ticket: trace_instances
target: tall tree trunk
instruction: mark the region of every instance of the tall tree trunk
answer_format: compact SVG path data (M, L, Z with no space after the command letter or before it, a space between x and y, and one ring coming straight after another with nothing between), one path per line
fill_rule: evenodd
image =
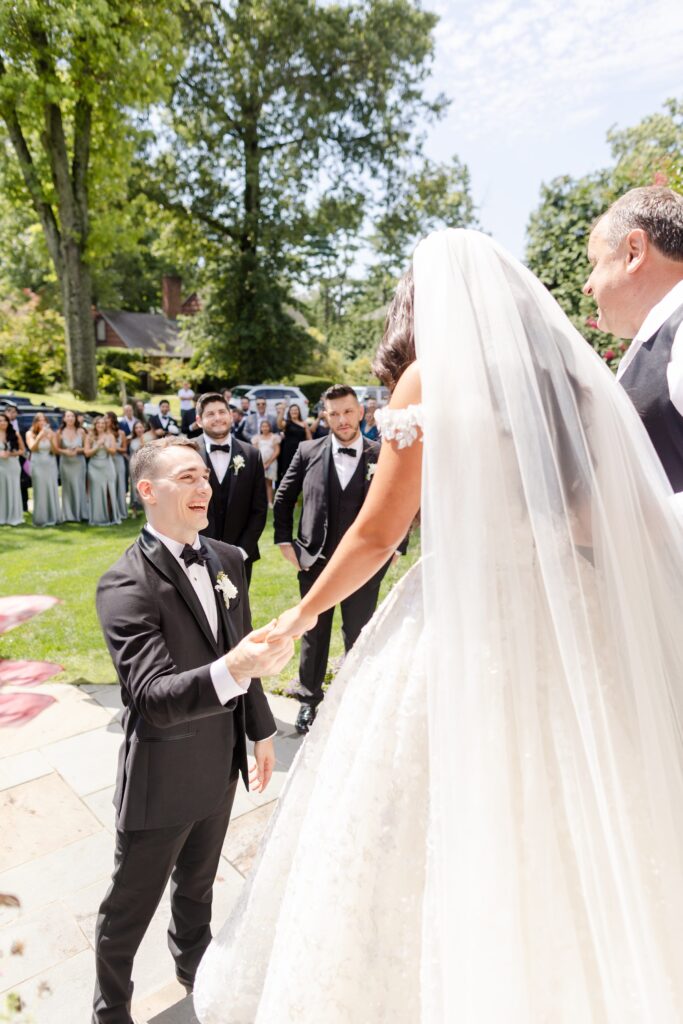
M62 271L60 281L66 332L67 364L70 389L86 399L95 399L97 394L97 379L94 322L91 310L91 284L89 268L82 260L78 245L63 245Z

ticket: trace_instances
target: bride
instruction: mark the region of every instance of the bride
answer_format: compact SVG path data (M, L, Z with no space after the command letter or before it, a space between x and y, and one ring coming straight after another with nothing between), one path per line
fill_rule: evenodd
M195 986L195 1007L201 1024L629 1024L678 1024L683 1018L683 628L683 537L673 509L669 484L628 397L534 276L482 233L448 229L422 241L393 301L376 367L394 393L382 420L383 448L367 502L319 581L299 606L281 616L274 633L300 636L320 613L360 586L387 558L421 507L423 557L388 597L346 661L292 770L240 903L204 957Z

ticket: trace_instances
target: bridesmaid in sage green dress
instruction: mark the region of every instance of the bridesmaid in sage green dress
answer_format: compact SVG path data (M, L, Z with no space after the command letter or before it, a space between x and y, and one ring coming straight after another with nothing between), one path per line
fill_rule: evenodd
M86 436L85 453L88 460L89 500L89 524L94 525L112 525L120 523L121 519L119 509L116 474L114 459L116 454L116 440L109 430L105 416L99 416L94 420L92 436Z
M19 457L25 450L21 436L17 434L5 413L0 413L0 526L4 525L15 526L23 523L23 515L20 479L21 469Z
M60 458L60 469L62 512L64 521L75 522L87 521L88 515L86 484L85 435L83 429L78 427L75 413L68 409L64 414L57 441Z
M136 452L146 443L145 434L148 428L146 423L139 420L136 420L133 426L132 433L128 441L128 454L131 461ZM135 518L143 509L142 502L136 488L131 473L130 478L130 505L131 513Z
M57 458L57 436L43 413L38 413L34 418L32 425L26 435L26 442L31 455L30 459L33 496L33 525L38 527L53 526L61 522L62 518L59 499L59 492Z
M125 433L120 427L119 421L115 412L107 412L106 416L109 430L116 440L116 454L114 459L117 481L117 492L119 507L119 513L122 520L126 519L128 514L127 501L126 468L128 441Z

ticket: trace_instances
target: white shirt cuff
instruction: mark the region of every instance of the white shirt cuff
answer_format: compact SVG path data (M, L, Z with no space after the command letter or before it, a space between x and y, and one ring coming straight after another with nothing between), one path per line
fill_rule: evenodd
M230 672L226 664L224 656L211 664L210 669L211 679L220 703L224 705L234 698L245 695L249 687L251 680L244 685L238 684Z
M238 549L240 552L244 561L248 560L248 555L246 551L242 548L238 546Z

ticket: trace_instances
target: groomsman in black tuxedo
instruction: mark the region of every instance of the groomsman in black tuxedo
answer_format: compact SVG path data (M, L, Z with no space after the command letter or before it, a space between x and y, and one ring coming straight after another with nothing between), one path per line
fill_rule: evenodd
M683 504L683 195L661 185L631 189L618 199L596 223L590 235L588 254L593 269L582 291L594 297L598 307L598 327L620 338L633 339L618 367L617 379L628 393L643 422L679 502Z
M323 398L329 435L300 445L276 493L274 503L275 542L279 544L283 555L298 571L299 588L302 597L310 590L344 535L360 511L371 483L380 448L378 443L363 437L360 430L363 410L352 387L336 385L326 391ZM317 625L302 636L297 697L301 704L296 724L297 732L307 733L316 716L317 709L323 698L323 682L326 673L334 608L319 617ZM342 632L347 653L375 611L381 582L392 561L388 561L370 581L341 603ZM303 504L297 538L293 537L295 505L303 491ZM407 537L394 557L406 552Z
M93 1024L131 1024L133 959L170 878L171 912L168 941L179 981L191 992L198 965L210 941L212 888L239 778L262 792L273 773L275 724L258 677L278 672L292 654L292 644L273 650L265 641L266 630L252 633L244 563L237 549L211 539L200 540L198 531L205 527L211 494L207 470L193 442L183 438L165 438L143 446L132 458L131 471L148 520L138 539L100 580L97 592L97 609L107 645L118 675L125 710L122 723L124 730L114 800L117 813L115 860L112 884L99 910L96 934L96 979ZM248 770L246 738L254 740L255 766Z
M159 404L159 410L158 414L149 415L149 426L154 432L157 438L163 437L169 435L177 435L181 432L177 422L170 414L170 403L166 400L162 400Z
M203 432L197 442L199 451L210 473L209 478L213 495L208 514L208 526L201 531L204 536L222 540L239 548L245 562L246 580L250 583L253 563L260 558L258 541L266 524L268 505L263 463L255 446L241 440L232 433L233 420L231 411L224 397L217 392L201 395L196 404L196 422Z

